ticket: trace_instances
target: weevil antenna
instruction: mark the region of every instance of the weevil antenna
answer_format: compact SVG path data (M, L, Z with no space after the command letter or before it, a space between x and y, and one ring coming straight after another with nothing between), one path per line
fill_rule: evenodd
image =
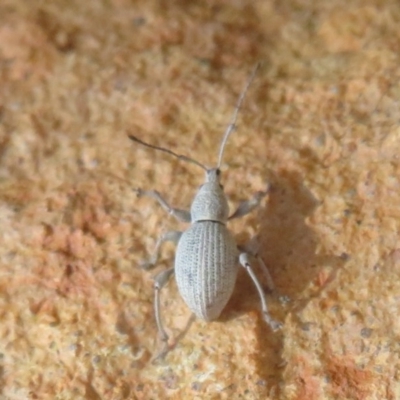
M228 139L231 133L236 129L236 125L237 117L241 107L246 94L253 80L260 65L260 63L257 63L252 72L246 84L244 89L241 93L238 99L231 121L226 130L220 147L218 161L217 168L220 168L224 151L225 146Z
M128 134L128 136L131 140L140 144L146 147L153 148L151 149L159 150L174 156L179 159L183 161L186 161L194 164L200 167L207 172L207 168L199 162L187 156L178 154L168 149L150 144L143 141L139 139L131 134Z

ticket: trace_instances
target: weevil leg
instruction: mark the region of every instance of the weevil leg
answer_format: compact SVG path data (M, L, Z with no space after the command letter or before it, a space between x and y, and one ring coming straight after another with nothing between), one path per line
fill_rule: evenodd
M161 340L165 343L165 347L168 347L168 336L164 328L161 317L160 290L168 283L169 279L174 272L174 268L172 267L157 274L154 279L155 281L154 285L155 293L155 315L157 327Z
M189 211L181 209L171 207L167 202L160 194L158 191L145 191L139 188L134 190L139 197L145 196L150 197L156 200L162 207L165 210L171 215L175 217L178 221L183 222L191 222L191 216Z
M267 266L264 261L260 256L258 252L259 246L259 244L255 237L250 240L250 241L243 246L238 246L239 251L244 252L256 258L258 262L261 266L263 270L263 272L266 278L267 282L268 289L272 292L276 291L275 290L275 286L271 275Z
M259 255L260 254L254 254L254 256L262 267L263 270L266 277L268 288L272 293L275 290L275 286L271 275L267 266Z
M160 249L164 242L172 242L176 244L178 243L181 236L183 232L179 231L169 231L161 235L157 241L154 252L149 261L145 261L141 262L140 267L146 270L151 269L154 267L159 257Z
M248 257L248 253L242 252L239 256L239 261L242 266L246 269L256 287L260 297L262 309L263 316L265 320L274 332L282 327L282 325L280 322L273 320L269 313L265 296L261 285L251 266Z
M191 326L195 320L197 316L193 313L192 313L187 322L185 327L179 334L175 339L173 344L172 345L168 345L167 341L162 351L154 358L153 357L153 361L164 358L168 353L170 351L174 349L185 335L186 335Z
M264 191L259 191L255 193L255 195L251 199L241 202L237 208L234 212L228 219L230 220L241 217L248 214L260 205L262 199L268 194L269 190L269 188L268 188Z

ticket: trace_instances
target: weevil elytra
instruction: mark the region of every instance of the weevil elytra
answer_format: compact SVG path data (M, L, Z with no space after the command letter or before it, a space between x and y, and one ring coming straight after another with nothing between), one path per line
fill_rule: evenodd
M219 316L232 294L238 273L238 264L244 267L250 276L259 294L264 319L274 331L280 328L281 324L270 317L263 289L249 261L249 254L256 257L265 271L270 289L274 288L267 268L262 259L256 254L252 254L246 248L237 246L233 237L227 227L227 221L246 215L259 205L261 201L267 194L268 190L258 192L249 200L240 203L237 209L230 216L227 200L220 181L220 167L226 143L231 133L235 130L237 117L246 93L257 71L257 66L251 75L238 99L231 121L226 130L220 146L217 166L209 169L199 162L187 156L181 155L165 148L149 144L128 133L132 141L153 149L165 152L181 160L192 163L202 168L205 172L205 182L198 190L191 205L190 211L171 207L157 191L145 191L141 189L136 189L138 195L152 197L171 215L180 221L190 223L190 227L185 231L171 231L164 234L158 239L154 253L150 260L141 265L146 269L154 267L158 259L161 246L168 241L174 242L177 246L175 258L175 266L159 273L155 278L155 316L158 329L163 341L167 344L168 338L161 318L160 303L160 292L174 272L180 294L193 313L198 317L208 321L215 320Z

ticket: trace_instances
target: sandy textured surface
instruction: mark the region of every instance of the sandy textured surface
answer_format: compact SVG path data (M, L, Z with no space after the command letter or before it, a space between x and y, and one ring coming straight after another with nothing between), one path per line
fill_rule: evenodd
M400 399L400 177L400 59L400 4L395 1L208 1L190 5L185 1L71 0L40 1L3 0L0 4L0 400L45 399L244 399L299 400L340 399L363 400ZM165 145L211 166L216 161L219 141L231 117L238 95L257 61L264 63L249 91L234 134L225 148L223 184L233 207L270 183L272 191L258 211L230 225L240 243L258 234L262 253L277 287L277 296L268 296L271 314L285 325L274 335L262 320L257 292L243 270L233 296L218 322L195 321L184 331L191 313L180 298L174 281L163 291L162 303L171 346L179 336L183 337L163 360L151 361L161 348L153 315L152 272L141 271L137 264L151 252L160 233L180 226L151 200L137 198L132 188L159 189L174 206L188 207L204 173L198 168L130 143L125 134L129 131L154 144ZM172 264L173 248L166 245L158 269Z

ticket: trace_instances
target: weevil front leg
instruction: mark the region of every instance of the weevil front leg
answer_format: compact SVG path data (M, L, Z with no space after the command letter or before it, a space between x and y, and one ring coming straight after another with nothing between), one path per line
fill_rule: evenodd
M152 269L155 265L159 257L161 246L166 242L172 242L175 244L177 244L183 232L179 231L169 231L161 235L157 241L154 252L149 261L144 261L140 263L141 268L146 269L144 270Z
M251 266L247 253L244 252L239 255L239 260L240 264L244 267L250 276L258 291L261 302L262 311L265 322L266 321L273 331L279 330L282 326L281 322L276 321L270 316L264 292L260 283Z
M191 216L189 211L181 209L171 207L167 202L160 194L158 191L145 191L139 188L134 190L139 197L145 196L150 197L156 200L162 207L165 210L171 215L175 217L178 221L183 222L191 222Z
M262 199L268 194L269 190L269 188L268 188L264 191L260 191L256 192L254 196L251 199L241 202L238 207L234 212L228 219L230 220L241 217L248 214L260 205Z

